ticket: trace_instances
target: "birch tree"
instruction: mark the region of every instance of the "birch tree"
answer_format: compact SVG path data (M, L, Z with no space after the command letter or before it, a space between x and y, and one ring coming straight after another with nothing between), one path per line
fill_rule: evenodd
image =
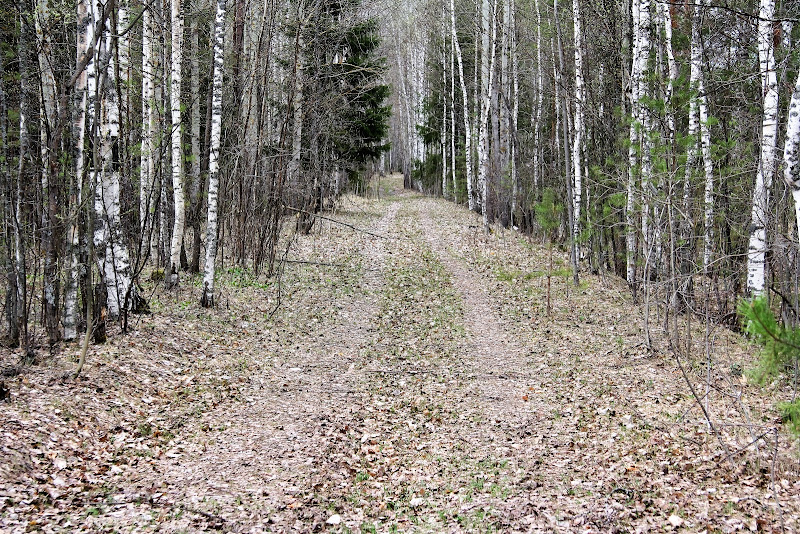
M511 177L512 187L511 212L511 225L515 227L515 220L517 209L519 186L518 180L517 157L517 127L519 116L519 62L517 44L516 5L514 0L509 0L510 43L512 87L511 129L510 152Z
M19 148L16 177L16 183L10 188L13 192L13 199L9 204L11 208L10 218L13 236L13 270L9 278L11 286L8 295L9 299L10 333L11 341L14 346L21 346L27 353L30 349L29 345L30 341L28 327L26 242L22 227L22 199L23 193L22 184L28 179L33 160L33 139L29 130L34 114L33 84L34 80L33 74L34 70L33 60L34 40L29 21L25 19L30 13L29 7L23 2L19 20L20 32L17 48L19 60L19 87L20 95L18 125L19 129Z
M145 8L142 14L142 113L140 170L139 197L139 230L144 241L149 246L148 234L153 225L151 212L155 161L154 156L154 136L156 132L155 87L155 83L154 32L154 22L151 8Z
M454 201L458 201L457 195L456 164L456 132L455 105L455 43L452 37L450 41L449 54L450 75L449 98L449 108L450 114L449 119L450 133L450 154L451 160L450 165L452 181L452 197Z
M713 224L714 202L714 176L713 161L711 153L711 135L709 122L707 98L702 67L703 46L700 34L701 14L701 6L695 5L692 28L692 65L691 69L695 85L697 103L696 108L698 113L700 134L700 143L704 174L704 236L703 259L703 273L708 274L712 262L713 240L714 231Z
M574 51L575 86L572 153L573 173L573 221L572 236L577 250L581 229L581 208L583 187L582 182L582 162L584 127L585 88L583 70L584 61L583 57L584 49L582 41L580 6L580 0L573 0Z
M633 43L632 64L630 77L631 97L631 124L629 129L628 170L626 213L626 263L627 267L626 276L628 284L635 292L636 278L636 192L637 177L641 171L639 167L640 161L640 151L642 147L642 140L645 135L641 131L645 127L644 112L640 101L644 94L644 76L650 49L649 32L649 18L650 0L633 0L631 4L632 10L632 27Z
M473 190L474 181L471 160L472 148L471 144L472 136L471 122L469 116L468 93L464 72L462 49L461 48L456 29L456 20L454 0L450 0L450 11L451 35L458 66L458 71L463 103L463 114L465 137L465 145L466 163L465 168L467 192L468 206L471 211L475 211L475 200Z
M542 52L543 44L541 27L542 23L540 0L534 0L536 13L536 80L535 84L536 90L536 98L535 113L532 118L534 133L533 162L533 182L534 188L538 188L540 183L541 161L541 125L544 96L544 91L543 56Z
M88 107L88 72L95 69L91 60L77 75L74 89L76 106L73 123L73 137L75 141L75 172L74 181L70 188L69 214L67 236L67 253L68 269L65 288L63 327L64 325L64 339L68 341L76 339L78 318L78 287L81 274L81 266L79 262L80 234L79 216L82 199L86 155L84 148L86 139L86 123ZM94 34L93 27L94 23L89 6L89 0L78 0L76 7L77 21L77 64L89 53L90 37Z
M171 122L171 139L172 159L171 163L174 206L174 219L170 251L169 274L164 278L170 286L176 285L179 279L178 274L185 221L185 207L183 183L182 133L181 110L181 81L183 22L181 0L171 0L171 65L170 88Z
M201 126L200 61L199 30L198 26L199 10L196 6L190 22L191 50L190 92L191 96L191 164L190 215L193 242L192 247L192 258L190 264L190 272L195 273L199 272L201 237L202 196L204 191L204 178L202 174L201 155Z
M99 45L94 67L89 71L89 93L96 91L97 97L94 103L94 118L100 122L92 129L99 132L99 137L94 141L95 150L92 172L92 181L94 185L94 208L95 214L93 243L98 256L99 267L106 287L109 318L117 318L126 306L130 306L131 269L127 244L123 236L120 221L120 179L119 166L115 160L115 147L120 135L119 105L114 76L116 71L112 46L114 29L102 27L95 30L103 32L97 41ZM92 7L93 20L99 20L100 6L93 0Z
M773 36L774 0L760 0L758 26L758 52L762 86L763 108L759 162L754 186L751 216L751 226L748 250L748 264L747 287L751 295L758 296L764 292L766 280L766 259L767 237L766 232L769 209L769 194L775 169L777 134L778 104L778 90L773 45Z
M226 0L217 0L213 42L213 69L211 127L209 161L209 172L208 205L206 235L206 253L203 283L204 287L201 302L202 307L213 307L215 303L215 267L217 251L218 218L219 176L219 162L221 139L222 113L222 95L225 30Z
M800 73L799 71L792 96L789 107L786 131L786 138L783 157L784 163L784 179L791 189L794 203L796 231L798 232L798 243L800 243L800 175L798 167L798 160L800 157L797 150L800 145Z
M49 0L38 0L35 16L35 24L39 51L38 56L40 84L40 108L39 119L40 145L42 166L41 171L41 191L42 201L41 240L44 251L43 304L43 316L50 344L55 343L60 338L59 327L59 296L60 290L57 269L56 237L57 215L56 183L59 154L54 150L60 150L61 146L53 146L52 138L55 137L58 119L56 82L52 64L53 60L51 32L52 16L50 10Z
M482 7L481 85L480 90L480 113L478 155L478 184L481 200L480 207L482 211L484 231L489 232L489 202L490 182L488 174L489 168L489 119L491 94L494 78L496 52L497 8L497 1L489 0L483 0Z

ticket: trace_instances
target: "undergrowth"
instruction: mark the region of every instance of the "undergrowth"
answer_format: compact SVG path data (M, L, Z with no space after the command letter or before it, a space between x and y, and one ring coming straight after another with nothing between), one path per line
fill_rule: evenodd
M783 378L791 381L793 388L791 401L778 403L777 407L783 420L795 436L800 436L800 400L797 395L798 364L800 360L800 328L778 323L765 295L748 301L742 301L739 306L739 312L745 323L746 331L762 349L755 367L749 371L749 376L756 382L763 385L775 379Z

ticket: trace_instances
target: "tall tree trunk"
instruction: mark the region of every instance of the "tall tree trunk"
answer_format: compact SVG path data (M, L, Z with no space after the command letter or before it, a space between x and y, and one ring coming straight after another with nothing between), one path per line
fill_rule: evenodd
M441 176L441 193L443 198L446 198L448 175L448 171L447 150L448 146L447 139L447 129L448 104L446 91L448 78L447 67L447 55L446 45L447 41L446 8L444 4L442 6L441 34L442 44L440 57L442 69L442 89L441 93L442 103L442 121L440 129L440 149L442 161Z
M450 0L451 33L453 44L458 65L459 77L463 103L463 113L465 136L465 167L468 207L473 212L475 208L475 201L473 189L474 182L472 164L472 147L471 143L472 137L472 133L468 101L468 93L464 73L462 52L456 29L456 23L454 0Z
M43 296L43 315L49 343L54 344L60 339L59 324L59 295L58 258L56 245L57 233L57 186L59 155L51 151L53 137L58 126L58 114L56 98L57 89L52 64L53 59L51 47L50 25L52 21L48 0L38 0L35 20L36 32L39 45L38 61L39 65L41 97L40 116L40 141L42 168L41 173L42 212L41 231L42 248L44 249Z
M6 255L4 265L8 278L8 285L5 296L6 308L6 319L9 329L9 340L15 343L19 341L19 333L16 312L17 295L16 290L16 268L14 256L15 200L16 193L14 189L10 159L9 142L9 131L8 98L5 83L6 78L5 65L1 56L0 58L0 137L2 161L0 161L0 173L2 173L2 213L3 235Z
M296 38L296 43L293 65L293 69L292 128L292 153L289 168L290 189L301 191L301 181L300 174L302 150L303 126L303 63L302 59L303 43L303 17L302 2L297 2Z
M181 6L181 0L171 0L171 69L170 92L171 116L172 180L174 204L174 219L170 252L170 259L166 279L169 286L176 286L179 280L178 271L180 267L180 256L183 238L185 219L185 207L183 181L182 131L181 110L181 80L183 21Z
M19 60L20 97L19 114L19 147L17 177L11 215L13 228L14 256L14 271L11 276L15 289L10 306L13 325L11 329L12 343L22 347L26 354L30 351L30 342L28 327L26 244L22 229L23 183L31 179L31 171L33 167L32 136L30 131L35 103L35 71L33 55L35 44L31 23L27 18L31 12L30 6L23 1L20 18L20 32L18 44Z
M713 160L711 152L711 136L708 113L708 107L704 84L704 76L702 70L701 59L703 55L703 47L700 35L700 6L694 6L697 13L695 17L697 24L697 36L695 37L693 21L692 40L694 54L694 44L696 38L699 57L697 61L697 109L699 116L700 142L704 173L704 236L703 259L703 273L709 276L713 257L714 227L714 177ZM706 0L702 2L707 5ZM693 57L693 67L695 62Z
M584 126L585 87L583 72L583 49L581 23L580 4L579 0L573 0L574 48L575 90L574 107L572 155L573 171L573 216L572 237L576 254L575 263L577 267L578 256L577 252L581 228L581 210L583 186L582 181L583 170L582 165Z
M198 27L199 13L197 9L192 15L190 24L191 46L191 147L192 155L191 168L192 182L190 200L190 217L193 237L192 258L189 268L190 272L195 273L199 272L199 261L201 241L200 237L201 227L203 181L201 159L201 125L200 92L199 32Z
M99 41L95 77L97 95L95 117L99 117L99 124L93 127L94 132L99 130L99 139L95 139L96 154L93 171L95 187L94 207L95 211L94 246L99 258L100 270L106 287L109 318L116 318L130 306L131 270L127 242L122 233L120 217L120 182L119 163L116 159L115 149L120 137L120 116L114 74L116 72L112 47L113 35L117 33L113 28L100 28L103 34ZM96 3L92 8L97 21L100 10Z
M223 68L225 29L226 0L217 0L214 34L213 54L214 60L212 90L212 115L209 159L208 220L207 218L206 251L203 296L200 303L204 307L213 307L215 302L214 284L217 249L218 202L219 186L219 156L221 137Z
M627 266L626 279L635 296L637 283L636 276L636 193L637 174L644 176L645 172L640 167L644 142L642 138L646 137L644 113L640 100L643 96L644 82L644 75L649 54L649 18L650 0L633 0L631 4L633 44L632 63L630 78L631 96L631 112L632 118L629 134L629 144L628 157L629 161L626 210L626 250ZM647 219L643 213L642 220Z
M479 131L478 160L478 185L481 196L481 201L480 205L483 216L484 231L488 233L490 220L489 209L490 178L489 173L489 118L491 103L491 93L494 81L496 50L496 34L497 26L496 22L497 0L483 0L482 9L482 31L481 70L480 118Z
M570 260L573 271L573 278L575 286L579 284L578 271L577 243L572 232L575 226L574 183L571 174L573 170L570 165L570 142L569 116L570 118L567 93L561 82L564 76L565 66L564 51L558 9L558 0L554 0L554 18L556 33L558 59L556 101L556 106L563 106L562 123L565 178L566 188L566 199L568 230L570 234Z
M519 62L517 48L516 6L514 0L509 0L510 20L509 19L510 26L509 30L510 38L511 70L512 82L512 102L510 132L510 156L512 193L511 206L511 223L512 227L518 224L517 219L517 213L519 189L517 164L516 160L517 152L517 128L519 113Z
M139 197L139 230L146 246L150 244L148 237L151 233L150 229L154 227L152 210L154 166L154 154L155 104L154 100L155 84L155 67L153 43L155 38L153 16L151 8L145 8L142 14L142 118Z
M452 181L452 197L454 202L458 202L456 172L456 144L455 139L456 135L455 108L455 41L451 38L449 53L450 75L449 100L449 109L450 113L449 122L451 135L450 136L450 154L451 160L450 165Z
M541 159L542 150L541 143L541 125L544 97L544 77L542 48L543 44L541 28L542 24L540 0L534 0L536 9L536 102L535 113L532 118L533 122L534 136L533 161L533 181L534 189L538 189L540 183L541 167L542 164Z
M789 107L784 150L784 179L791 189L795 206L796 224L799 240L800 238L800 175L798 172L798 160L800 156L797 149L800 145L800 73L799 71Z
M751 227L748 250L748 265L747 288L752 295L757 296L764 292L766 280L766 260L767 238L766 233L769 209L769 192L775 170L778 104L778 90L773 47L773 32L774 0L760 0L758 27L758 46L763 98L763 115L761 137L761 149L752 202Z
M81 211L83 187L86 165L85 143L86 139L86 122L89 102L88 93L88 72L94 70L94 64L91 59L86 67L78 73L75 84L75 96L76 108L73 124L73 137L75 141L75 172L74 181L70 188L70 198L69 203L70 213L67 234L68 269L65 291L65 300L63 324L64 328L64 339L68 341L76 339L79 314L77 303L79 282L81 275L81 266L79 261L80 247L80 228L79 219ZM88 53L94 31L94 21L89 8L89 0L79 0L77 4L77 64Z
M494 168L495 174L499 175L502 185L500 189L504 195L508 186L506 182L510 177L511 153L510 125L511 121L510 113L511 89L510 62L510 36L511 16L509 0L503 0L500 46L500 63L495 86L496 113L497 133L497 142L494 148L497 162ZM513 187L512 194L502 199L502 204L506 204L508 197L513 197ZM503 213L507 208L503 206Z

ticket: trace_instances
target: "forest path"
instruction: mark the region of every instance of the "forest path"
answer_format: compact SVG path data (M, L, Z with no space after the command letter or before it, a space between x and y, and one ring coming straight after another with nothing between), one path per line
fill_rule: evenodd
M215 529L227 532L554 532L676 529L732 531L747 528L776 529L779 523L769 471L720 469L721 456L670 358L650 355L642 346L638 310L630 305L622 280L585 275L579 288L561 270L553 274L553 316L545 313L546 248L508 230L484 236L478 216L451 203L402 190L400 176L381 181L379 198L346 197L336 211L325 216L350 226L320 220L310 236L298 236L282 279L283 305L273 314L275 286L233 265L221 271L223 290L218 310L197 309L197 286L186 283L179 292L153 297L157 313L138 324L134 335L114 337L110 346L94 348L84 382L63 386L43 373L18 394L6 428L41 427L32 462L53 471L24 478L6 495L49 494L50 499L14 497L0 518L0 530L23 533L44 506L53 530L195 532ZM800 487L796 463L783 459L776 472L787 527L797 528ZM719 420L731 416L736 407L722 398L711 406ZM718 334L730 354L741 349L733 337ZM556 253L557 268L567 259Z

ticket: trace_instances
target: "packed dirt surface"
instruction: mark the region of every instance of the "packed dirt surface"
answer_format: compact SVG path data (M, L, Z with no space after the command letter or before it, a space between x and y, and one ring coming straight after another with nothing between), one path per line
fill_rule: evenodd
M7 350L0 361L9 398L0 404L0 529L4 532L191 532L214 530L229 532L497 532L796 531L800 528L800 472L797 443L781 428L773 405L787 390L750 385L740 371L752 365L754 349L737 335L694 318L679 318L678 350L668 350L663 310L651 309L649 348L645 341L643 306L634 304L624 283L610 275L581 273L581 284L574 286L563 251L556 250L556 269L548 270L548 245L500 228L486 236L476 215L461 207L402 190L402 177L384 178L373 198L347 197L306 236L297 236L280 278L259 276L229 261L221 268L219 308L200 309L200 280L186 275L177 291L152 281L149 297L153 314L136 318L128 335L113 330L107 345L91 347L85 372L77 381L70 378L78 348L70 345L28 367L17 366L18 355ZM548 275L552 285L552 313L548 316L545 302Z

